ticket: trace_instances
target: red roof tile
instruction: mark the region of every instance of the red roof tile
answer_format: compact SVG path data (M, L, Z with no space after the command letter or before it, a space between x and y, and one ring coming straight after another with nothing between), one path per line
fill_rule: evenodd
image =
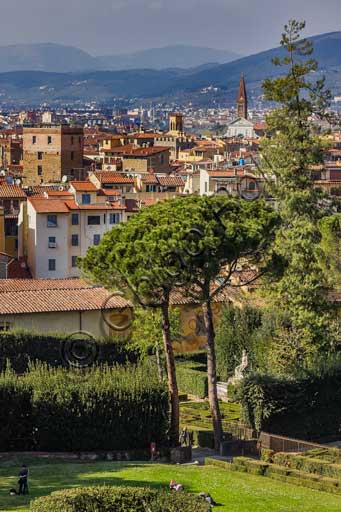
M25 192L20 186L16 185L11 185L6 183L2 183L0 187L0 198L20 198L24 199L27 197Z
M92 286L81 280L73 279L58 280L16 279L0 280L0 315L17 314L29 314L47 312L85 311L131 307L131 303L120 296L112 296L105 288L98 286Z
M69 211L68 206L67 208L66 201L59 199L50 199L38 197L32 197L28 199L37 213L68 213Z
M70 186L71 186L78 192L86 191L93 192L97 191L97 189L95 185L92 182L88 181L72 181L74 182L70 182Z

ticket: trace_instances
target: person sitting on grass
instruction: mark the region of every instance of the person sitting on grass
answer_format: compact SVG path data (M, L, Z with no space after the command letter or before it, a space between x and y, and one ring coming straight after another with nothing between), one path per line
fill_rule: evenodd
M205 492L201 492L198 496L206 500L211 506L212 507L217 505L217 504L213 499L210 494Z
M18 479L19 489L18 494L20 495L24 494L22 495L28 494L28 470L27 465L23 464L19 472L19 481Z
M182 491L183 489L183 485L179 483L177 483L173 480L171 480L169 486L171 491Z

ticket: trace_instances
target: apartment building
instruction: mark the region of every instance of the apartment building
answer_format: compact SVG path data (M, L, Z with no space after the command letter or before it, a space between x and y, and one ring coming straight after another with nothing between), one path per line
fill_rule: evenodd
M61 126L23 127L23 155L24 185L38 185L42 183L61 182L63 176L67 176L71 179L80 179L83 167L83 128L60 125Z
M101 189L97 189L93 183L86 181L82 182L72 182L68 191L46 191L43 196L29 197L27 203L27 228L21 242L20 255L25 256L33 278L58 278L77 277L81 274L77 264L77 257L84 257L89 247L98 244L105 233L121 222L125 220L125 205L114 193L110 196L103 194ZM24 223L25 213L23 210L20 217L19 223Z

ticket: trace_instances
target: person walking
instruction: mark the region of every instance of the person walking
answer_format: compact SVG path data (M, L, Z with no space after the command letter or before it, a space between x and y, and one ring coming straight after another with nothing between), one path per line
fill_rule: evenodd
M28 467L24 464L23 464L19 472L19 481L18 479L19 488L18 495L23 495L28 494L28 473L29 475Z

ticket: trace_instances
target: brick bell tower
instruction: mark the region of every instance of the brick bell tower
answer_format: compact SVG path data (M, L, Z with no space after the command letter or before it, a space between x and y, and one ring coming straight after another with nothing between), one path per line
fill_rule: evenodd
M239 87L237 99L237 117L247 119L248 115L248 109L247 98L245 82L244 76L242 73L241 75Z

